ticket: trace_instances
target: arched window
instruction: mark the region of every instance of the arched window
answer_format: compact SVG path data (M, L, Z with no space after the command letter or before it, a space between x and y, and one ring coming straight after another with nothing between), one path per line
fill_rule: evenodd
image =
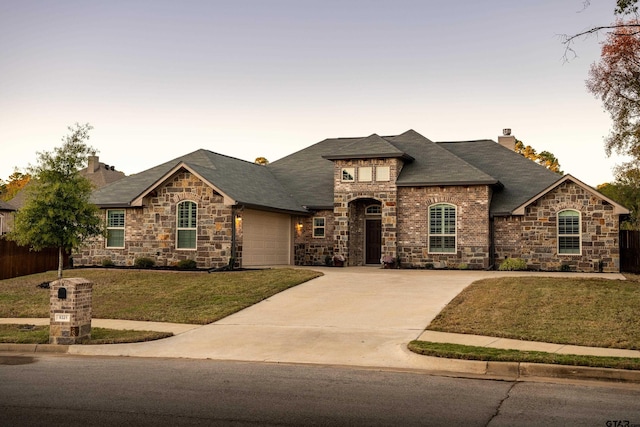
M456 206L448 204L437 204L429 207L429 252L434 253L451 253L456 251Z
M580 213L575 210L564 210L557 213L558 254L581 254L581 228Z
M196 249L197 233L197 206L195 202L189 201L182 201L177 206L177 243L176 245L177 249Z

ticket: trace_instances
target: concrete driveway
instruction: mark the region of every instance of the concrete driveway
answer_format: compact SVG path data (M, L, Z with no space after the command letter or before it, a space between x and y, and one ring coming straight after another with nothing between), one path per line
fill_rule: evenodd
M367 267L315 268L326 275L276 295L260 303L212 324L203 326L167 339L145 343L89 346L71 346L68 352L77 354L160 357L204 358L226 360L308 363L412 369L432 369L432 359L410 353L406 347L407 343L416 338L449 301L473 281L483 278L503 276L510 273L478 271L390 270ZM479 373L485 367L479 362ZM450 360L452 366L461 361ZM441 361L437 369L443 369Z

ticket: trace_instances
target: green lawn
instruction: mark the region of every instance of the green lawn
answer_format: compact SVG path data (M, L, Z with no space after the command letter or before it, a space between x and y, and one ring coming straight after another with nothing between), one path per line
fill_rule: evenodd
M115 330L95 327L91 329L91 339L84 344L109 344L138 342L154 340L168 337L173 335L172 333L148 331L120 330ZM0 343L35 344L45 344L49 342L49 326L20 325L14 324L0 324Z
M591 278L579 278L505 277L505 278L481 280L472 284L450 302L427 328L431 330L482 335L564 344L631 349L640 349L640 282Z
M73 269L65 272L66 277L82 277L94 282L92 318L100 318L202 324L211 323L287 289L321 275L317 272L299 269L273 269L214 273L210 274L199 272L175 272L144 270L101 269ZM38 284L56 279L56 272L49 272L0 281L0 318L27 317L49 317L49 290L38 288Z

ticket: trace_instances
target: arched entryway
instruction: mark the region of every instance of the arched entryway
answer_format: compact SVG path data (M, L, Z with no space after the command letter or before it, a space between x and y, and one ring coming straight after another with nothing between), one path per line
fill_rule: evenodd
M381 202L377 200L369 198L352 200L349 204L349 253L350 265L364 265L379 264L382 254L382 209Z

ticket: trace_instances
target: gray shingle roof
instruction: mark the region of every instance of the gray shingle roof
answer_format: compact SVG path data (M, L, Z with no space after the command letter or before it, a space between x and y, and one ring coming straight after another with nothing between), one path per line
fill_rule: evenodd
M271 209L298 212L306 212L288 193L265 166L259 165L219 154L205 150L198 150L137 174L126 177L95 192L92 197L92 201L100 206L127 206L139 196L161 182L157 182L177 166L183 163L238 203Z
M383 137L375 134L362 138L336 138L324 140L265 166L255 164L205 150L199 150L137 174L122 179L95 192L92 201L101 206L127 206L142 194L159 184L159 180L182 163L238 203L256 207L293 212L305 212L309 209L333 208L334 163L328 159L401 157L406 162L397 180L397 186L490 185L494 188L490 211L494 215L507 214L558 180L560 176L491 140L434 143L412 129L400 135Z
M400 135L388 138L395 146L411 155L415 160L409 164L405 164L397 180L397 186L423 186L446 185L468 185L477 184L492 185L498 183L498 179L477 168L414 131L412 130Z
M555 173L517 153L502 146L491 140L478 140L476 141L448 142L438 142L437 144L451 153L494 177L500 181L502 188L495 188L490 210L492 215L503 215L512 212L515 208L536 195L555 182L562 178L559 174Z
M356 140L341 147L335 152L331 154L322 156L328 160L348 159L392 158L402 158L408 162L414 159L402 151L385 139L376 134Z

